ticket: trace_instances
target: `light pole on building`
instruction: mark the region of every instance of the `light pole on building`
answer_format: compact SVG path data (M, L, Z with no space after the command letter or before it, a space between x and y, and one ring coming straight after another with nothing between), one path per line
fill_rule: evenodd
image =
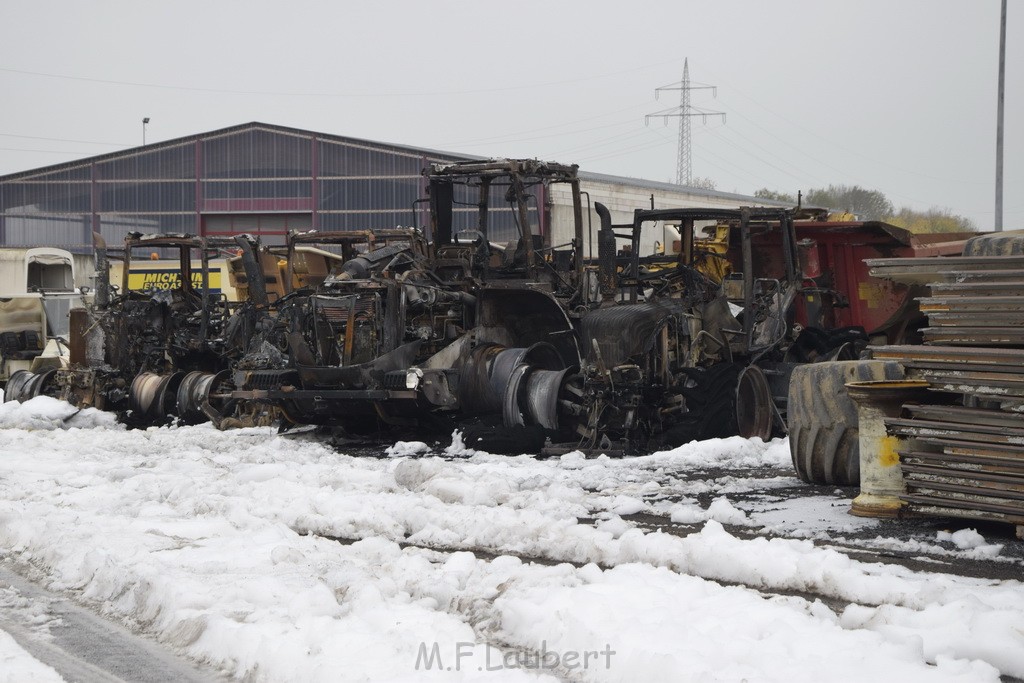
M149 116L142 119L142 142L144 146L146 143L146 127L150 120Z

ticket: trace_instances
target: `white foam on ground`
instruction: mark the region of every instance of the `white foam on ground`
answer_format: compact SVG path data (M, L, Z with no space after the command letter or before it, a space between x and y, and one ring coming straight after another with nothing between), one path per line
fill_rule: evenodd
M502 662L543 651L558 651L560 666L491 670L494 680L532 679L550 674L587 680L859 680L900 676L901 680L996 681L1000 673L1024 677L1024 592L1022 584L918 573L897 566L863 563L800 539L737 539L715 517L748 524L750 516L720 496L701 531L685 538L640 529L620 517L682 487L686 469L777 466L789 457L785 441L714 440L634 459L499 457L453 446L455 461L435 457L353 458L311 441L289 440L263 428L220 432L208 426L138 430L34 429L35 418L22 416L24 428L8 428L0 441L0 546L45 573L55 588L71 590L116 618L128 619L191 656L255 681L414 680L479 680L489 653ZM607 647L615 651L607 666L573 667L563 656ZM804 597L764 596L758 591L795 591L851 604L838 613ZM450 671L416 669L417 658L434 644ZM574 563L545 566L506 556L512 553ZM44 401L39 420L53 419ZM697 505L684 499L679 515ZM482 558L458 549L494 554Z

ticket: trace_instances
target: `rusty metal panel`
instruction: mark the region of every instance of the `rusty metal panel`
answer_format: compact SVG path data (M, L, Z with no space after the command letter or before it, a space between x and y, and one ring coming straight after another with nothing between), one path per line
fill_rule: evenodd
M89 324L88 310L82 308L69 310L69 363L74 366L84 366L86 363L86 335Z

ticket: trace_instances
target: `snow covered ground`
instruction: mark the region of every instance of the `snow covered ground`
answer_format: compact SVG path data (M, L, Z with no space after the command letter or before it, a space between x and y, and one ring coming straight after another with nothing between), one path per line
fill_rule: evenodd
M6 632L0 630L0 683L58 683L63 680L55 670L37 660L27 652Z
M1024 583L916 570L894 564L857 561L846 550L878 524L847 516L841 498L822 494L795 498L787 444L731 439L696 443L638 459L503 457L469 451L457 437L451 445L397 444L383 457L354 457L306 437L282 437L265 428L220 432L208 426L129 431L93 410L78 412L48 398L0 408L0 559L31 567L49 585L231 677L255 681L405 680L762 681L886 680L997 681L1001 675L1024 677ZM893 548L927 558L966 558L1020 570L1017 558L978 534L964 530L923 539L880 538L864 547ZM39 667L38 681L52 675L0 632L0 661Z

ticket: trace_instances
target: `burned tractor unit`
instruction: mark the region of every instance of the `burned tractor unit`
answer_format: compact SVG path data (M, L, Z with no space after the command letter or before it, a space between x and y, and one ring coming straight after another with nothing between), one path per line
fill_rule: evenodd
M632 224L612 225L609 210L597 203L596 210L601 219L597 263L589 265L598 273L601 302L581 313L575 323L582 354L579 370L566 378L559 396L561 436L574 439L548 449L555 452L578 448L640 452L697 439L738 434L767 439L780 427L766 377L758 363L784 341L787 328L786 318L793 295L793 279L759 278L749 241L750 235L763 230L792 231L791 215L785 210L767 209L720 210L702 209L636 210ZM731 223L745 239L741 271L733 272L693 239L695 225ZM675 226L679 236L678 253L641 255L644 233L667 225Z
M527 429L512 417L519 392L507 390L515 378L536 389L541 377L550 397L543 410L545 428L555 428L553 413L560 379L580 362L575 330L567 312L580 304L582 219L575 168L530 161L501 161L433 167L428 175L430 190L431 242L417 230L300 233L289 235L286 282L292 287L234 367L232 390L223 395L236 407L256 403L280 409L287 424L311 424L337 427L346 437L405 428L450 433L459 423L480 433L531 434L537 447L543 446L543 428ZM531 190L555 182L567 182L575 199L577 236L571 244L549 247L539 237L536 195ZM321 277L309 277L302 248L333 252L338 258Z
M51 371L42 376L12 376L4 400L25 400L36 395L54 395L81 407L91 406L120 413L127 423L141 425L165 422L174 416L188 422L203 422L217 415L209 400L216 378L243 349L244 331L228 322L243 319L241 308L265 309L264 276L256 270L254 255L259 245L247 234L221 240L172 234L148 235L128 234L122 253L114 254L97 234L97 284L91 309L76 311L71 320L70 367ZM210 281L209 258L227 251L240 252L251 280L258 283L250 289L253 299L245 304L230 304ZM177 271L140 272L131 265L142 252L148 257L172 254L178 264ZM109 259L120 256L122 277L120 286L109 283Z

